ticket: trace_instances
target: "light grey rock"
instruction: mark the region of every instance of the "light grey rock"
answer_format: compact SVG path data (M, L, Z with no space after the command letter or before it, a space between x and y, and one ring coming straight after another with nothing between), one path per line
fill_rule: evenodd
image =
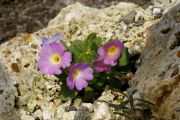
M42 120L42 111L39 109L38 109L31 115L36 119L38 119Z
M94 105L91 103L82 103L81 106L87 107L90 111L91 113L94 109Z
M17 91L13 84L13 81L9 78L9 74L7 74L6 67L5 69L4 64L3 66L1 62L0 64L0 114L2 114L6 112L8 112L12 110L13 110L13 109L15 105L15 98L17 95Z
M180 66L180 22L178 21L179 17L180 3L168 9L168 12L164 15L162 19L155 24L150 27L149 29L145 47L144 48L141 55L141 65L138 69L135 75L130 84L137 86L138 91L143 98L148 101L154 103L156 109L155 114L158 119L167 119L165 120L179 119L180 115L178 109L180 108L180 104L179 100L180 96L179 92L180 90L180 72L179 74Z
M87 107L81 106L77 111L75 115L74 120L91 120L91 116L90 111Z
M21 119L19 120L35 120L35 118L29 115L24 111L21 111Z
M122 17L120 20L125 22L124 23L128 24L133 23L133 22L135 18L136 13L137 15L136 11L133 11L127 14L128 15L123 16Z
M72 101L68 101L63 104L59 105L56 109L56 115L55 120L62 120L64 115L65 113L66 115L66 111L65 108L70 106L71 102ZM68 112L70 112L69 110Z
M77 108L79 108L82 102L82 99L78 98L74 100L74 106Z
M27 115L22 115L21 120L35 120L35 118L31 116Z
M100 97L99 96L98 100L109 102L112 102L115 96L113 95L111 90L106 90L108 91L104 91Z
M28 102L30 103L27 104L27 107L29 112L33 112L37 104L37 101L36 100L32 100Z
M163 15L162 14L163 11L161 7L154 7L152 11L153 11L153 14L155 18L159 18Z
M63 115L63 119L61 120L75 120L74 117L76 113L76 111L68 111L70 112L65 112ZM79 120L81 119L76 119Z
M92 120L112 120L113 118L113 116L111 112L110 113L110 109L108 105L109 104L102 102L104 103L99 102L97 103L96 104L96 108L94 110L93 117L92 115Z

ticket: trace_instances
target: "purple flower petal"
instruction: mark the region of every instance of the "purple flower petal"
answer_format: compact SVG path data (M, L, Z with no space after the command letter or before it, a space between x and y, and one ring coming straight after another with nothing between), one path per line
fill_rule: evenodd
M113 59L108 57L104 59L104 63L107 65L110 65L115 66L117 64L117 60L115 58L115 61L111 60Z
M105 54L105 51L103 47L100 47L98 50L98 54L102 56L106 55Z
M89 67L87 68L83 71L82 72L82 76L83 74L82 78L86 80L92 80L93 78L93 69Z
M77 90L81 90L86 87L87 87L88 84L87 81L86 81L82 79L78 79L77 81L76 79L75 85L77 89Z
M55 53L63 54L66 49L65 48L63 44L62 43L58 43L54 42L48 45L52 46L51 47L52 52Z
M103 72L106 71L107 72L111 70L110 66L104 63L104 58L103 57L99 57L94 63L93 66L94 64L94 69L99 72Z
M46 37L42 37L42 44L47 44L48 42L48 38Z
M98 49L98 54L101 55L99 56L104 58L104 64L109 65L115 66L117 64L117 60L118 60L121 54L124 47L124 45L118 40L114 40L116 41L113 41L109 43L106 44Z
M46 73L51 74L61 74L62 72L59 68L59 66L58 65L54 66L56 65L52 66L51 63L48 61L50 60L44 59L40 59L37 64L37 66L43 74L48 74Z
M42 44L49 44L55 42L59 42L59 40L63 38L63 35L61 34L57 34L52 37L53 38L42 37Z
M56 42L63 38L64 36L61 34L57 34L55 35L51 38L52 42Z
M37 64L37 66L43 74L60 74L63 72L59 69L62 67L64 68L70 66L70 62L72 61L71 53L70 52L66 52L65 49L64 45L61 43L54 42L49 44L44 44L42 47L42 48L39 53L40 58Z
M43 45L43 46L40 51L39 54L40 57L48 58L51 54L52 55L53 52L52 51L51 46L47 45Z
M88 83L86 82L93 79L93 69L89 67L86 63L78 63L74 65L70 68L70 71L66 81L67 85L70 89L71 89L75 88L73 87L75 83L75 86L77 90L81 90L86 87L87 87Z
M47 72L49 73L47 74L56 74L57 75L62 73L62 71L58 68L60 67L54 66L49 66L49 68Z
M71 77L67 77L66 83L67 85L70 89L74 89L75 83Z
M63 61L62 66L64 68L69 67L72 60L72 54L69 52L65 52L63 56L63 58L62 63Z

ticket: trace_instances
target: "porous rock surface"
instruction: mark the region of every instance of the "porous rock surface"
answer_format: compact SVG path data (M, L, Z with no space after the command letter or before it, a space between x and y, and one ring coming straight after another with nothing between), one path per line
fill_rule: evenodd
M41 40L42 36L46 36L51 37L57 33L60 33L64 35L63 41L68 45L73 41L77 39L83 39L87 37L90 33L95 32L99 34L104 40L108 40L109 38L120 39L124 42L125 46L129 48L131 53L139 53L146 44L146 30L156 22L158 22L152 11L152 7L143 7L130 3L123 3L103 9L89 8L78 3L71 5L61 10L61 11L49 24L45 29L39 31L32 34L25 34L21 36L17 36L8 42L1 45L0 48L0 74L2 70L2 74L0 76L0 94L2 99L0 99L1 106L0 109L1 118L5 120L11 120L15 119L15 116L22 120L33 120L37 119L44 120L67 120L67 118L72 119L76 116L81 116L78 111L82 112L86 112L81 110L81 102L78 109L77 106L77 110L68 111L67 112L65 108L71 105L71 101L69 101L62 103L58 96L61 87L56 77L47 75L42 75L38 70L36 65L38 58L38 52L41 46ZM143 93L142 89L140 89L142 84L139 80L138 89ZM175 24L171 29L171 30L175 29ZM163 69L167 63L162 67L158 67ZM140 73L141 68L136 76ZM177 48L175 46L174 53ZM76 118L80 120L84 118ZM164 39L168 39L165 36ZM149 49L150 52L153 49ZM168 54L168 51L164 52ZM159 59L159 62L163 59ZM102 96L101 98L106 98ZM176 33L174 30L174 34ZM145 96L145 94L141 94ZM93 118L94 120L97 118Z
M147 33L147 37L146 44L141 54L141 65L138 69L133 80L129 82L136 85L139 92L146 100L151 102L155 104L155 116L160 119L167 120L172 120L174 119L179 120L180 118L180 62L180 2L175 5L167 9L165 14L162 19L155 24L150 27Z

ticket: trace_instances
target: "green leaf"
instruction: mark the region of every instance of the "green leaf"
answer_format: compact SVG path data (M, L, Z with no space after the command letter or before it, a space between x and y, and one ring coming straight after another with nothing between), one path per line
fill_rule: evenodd
M72 99L76 97L78 93L78 91L77 90L73 90L69 89L65 84L64 87L63 85L59 94L60 99L63 101L67 101Z
M99 88L103 86L105 82L105 80L98 80L96 83L96 87L100 87Z
M98 37L97 37L96 33L94 33L90 34L85 40L75 40L71 45L69 48L69 49L73 54L73 63L82 62L86 62L90 64L94 63L93 62L97 57L97 49L101 46L102 42L102 38Z
M59 81L60 83L60 81L65 82L66 82L66 81L68 74L68 70L67 69L63 69L62 72L62 74L58 75L54 75L59 79L55 81Z
M92 100L92 99L94 96L94 89L93 89L90 87L86 87L84 90L84 95L83 99L84 101L88 101Z
M73 42L69 48L70 51L74 53L78 52L79 53L85 53L87 51L87 47L85 46L83 41L79 40L77 40Z
M91 44L90 48L92 51L96 51L96 53L98 49L102 44L102 38L98 37L95 38L91 40Z
M124 82L120 80L115 78L110 78L112 79L108 80L111 88L114 89L122 90L121 89L123 83Z
M97 34L95 33L91 33L87 38L85 41L85 45L89 47L88 48L89 50L97 52L97 50L102 44L102 38L101 37L97 37Z
M129 61L130 57L128 52L128 48L124 48L122 52L121 57L119 59L119 66L125 66L129 64Z

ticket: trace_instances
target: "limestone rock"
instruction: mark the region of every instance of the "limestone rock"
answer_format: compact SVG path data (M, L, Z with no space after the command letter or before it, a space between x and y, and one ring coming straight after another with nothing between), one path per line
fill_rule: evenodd
M112 117L112 113L110 111L109 107L107 103L99 103L101 102L97 103L97 105L94 111L94 113L92 117L92 120L109 120L114 119Z
M113 95L111 90L106 90L108 91L104 91L100 97L99 96L98 100L109 102L112 102L115 96Z
M168 9L166 13L162 19L155 24L150 27L148 31L148 35L144 49L141 56L141 67L137 71L132 81L130 81L131 85L137 85L137 88L140 93L146 100L151 102L155 104L156 109L155 114L158 119L163 119L167 120L180 119L180 114L179 112L180 104L179 100L180 96L179 92L180 90L180 55L179 57L180 49L180 25L179 21L180 9L180 3Z
M50 37L57 33L60 33L64 35L63 41L69 45L73 41L77 39L82 39L86 37L92 32L96 32L102 37L106 40L112 37L121 39L126 42L128 47L131 47L132 50L138 50L133 45L138 45L140 49L143 45L143 42L139 42L143 39L143 36L136 38L137 34L149 26L140 26L141 31L138 31L139 27L130 28L120 19L131 13L131 18L127 19L132 26L132 20L136 13L133 11L138 11L142 8L132 3L119 3L118 5L103 9L90 8L82 5L78 3L75 4L65 8L49 23L48 27L35 33L29 34L25 34L18 36L14 38L8 42L1 45L0 54L0 92L2 92L0 99L0 114L4 112L12 110L15 105L19 107L19 109L27 110L31 113L35 112L36 106L41 108L42 114L43 119L51 119L57 116L54 110L58 105L58 103L52 106L51 101L58 101L58 91L60 91L60 87L59 83L55 81L53 76L43 75L38 71L36 64L38 59L38 53L41 46L41 42L42 36L48 36ZM16 96L16 104L14 102ZM138 33L133 33L134 30Z
M82 106L81 106L77 111L74 117L75 120L91 120L91 116L89 108Z
M70 112L65 112L63 115L63 119L61 120L74 120L74 118L76 111L68 111Z
M37 117L44 119L63 119L64 112L67 116L64 105L58 97L59 92L61 88L55 77L47 75L42 75L38 70L36 64L39 58L38 55L39 50L41 47L41 42L42 36L46 36L51 37L56 34L60 33L64 35L63 41L68 45L73 41L86 38L90 33L95 32L104 39L104 42L111 38L116 39L120 39L124 42L125 46L129 48L133 52L141 52L141 48L145 46L146 42L145 39L147 36L146 31L153 23L159 21L152 19L150 10L134 4L130 3L121 2L117 5L102 9L90 8L82 5L78 3L71 5L61 10L61 12L51 21L47 27L37 32L30 34L25 34L16 37L0 46L0 112L3 116L3 112L7 112L11 110L17 105L17 111L25 111L23 112L19 112L19 116L23 116L22 118L27 119L25 118L33 119ZM174 21L170 22L166 21L170 24L163 24L158 26L164 26L161 30L163 34L169 30L168 25L172 26L171 31L174 27ZM173 13L173 19L177 22L179 22L179 14ZM176 36L171 36L171 39L177 38L179 34L178 31L178 26L176 26L177 31L173 31ZM164 35L163 39L166 40L167 39L167 35ZM172 47L173 47L171 43L167 43ZM74 112L69 113L73 116ZM113 101L109 97L109 101ZM122 18L127 17L126 20ZM135 22L139 22L140 20L140 24ZM70 106L70 102L69 104L66 106ZM41 114L38 116L37 113ZM37 108L39 111L37 112ZM77 116L78 112L75 116ZM151 51L152 49L148 50ZM30 116L32 115L35 117Z
M9 74L7 74L3 65L2 64L1 62L0 65L0 114L4 113L5 112L9 112L7 111L13 110L13 109L15 105L14 100L15 102L15 97L17 96L17 92L15 88L13 83L12 82L9 78Z

